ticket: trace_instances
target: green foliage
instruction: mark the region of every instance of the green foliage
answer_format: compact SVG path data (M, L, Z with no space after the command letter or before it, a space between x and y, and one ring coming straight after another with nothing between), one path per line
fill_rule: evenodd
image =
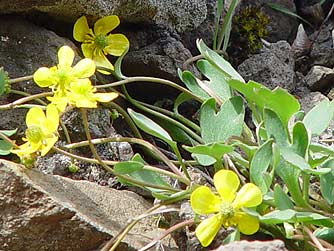
M2 139L0 139L0 155L8 155L10 154L12 149L12 145L11 143L6 141ZM9 137L15 134L17 130L16 129L14 130L0 130L0 133L7 137Z

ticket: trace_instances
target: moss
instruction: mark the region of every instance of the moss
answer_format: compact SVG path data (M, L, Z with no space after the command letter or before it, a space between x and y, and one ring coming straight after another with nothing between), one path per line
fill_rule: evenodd
M261 12L260 8L248 6L242 9L238 14L233 17L232 29L231 33L230 46L228 50L229 55L233 62L237 64L241 63L245 59L251 54L256 53L262 46L261 38L266 37L267 33L267 25L269 21L267 17Z

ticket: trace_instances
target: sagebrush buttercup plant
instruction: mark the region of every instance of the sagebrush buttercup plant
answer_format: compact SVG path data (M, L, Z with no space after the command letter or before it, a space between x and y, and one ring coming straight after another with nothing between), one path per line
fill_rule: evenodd
M58 137L57 131L59 123L59 115L58 110L55 105L49 104L46 108L46 113L39 107L34 107L30 108L26 116L26 122L27 128L25 132L25 137L22 139L27 142L21 145L20 145L18 149L12 150L12 153L17 154L21 159L26 157L34 153L40 154L42 156L46 155L57 141Z
M91 59L95 61L96 65L112 70L114 70L113 66L105 55L120 56L129 48L129 42L125 35L121 34L110 34L110 32L116 28L120 23L119 18L115 15L110 15L112 16L107 16L100 19L95 22L93 30L88 26L87 18L83 16L78 19L74 25L73 34L74 39L82 43L81 47L84 56ZM106 74L110 74L108 71L98 70L102 73Z
M255 185L251 183L246 184L237 192L240 182L238 176L233 172L229 170L219 170L214 176L214 185L219 195L214 194L207 186L201 186L194 190L190 197L191 207L196 214L205 215L213 214L212 216L202 221L197 227L195 231L196 235L203 247L209 246L212 241L221 227L224 226L225 228L236 225L240 232L247 235L253 234L259 230L259 222L257 218L242 211L242 208L248 208L260 205L262 201L262 194L260 189Z

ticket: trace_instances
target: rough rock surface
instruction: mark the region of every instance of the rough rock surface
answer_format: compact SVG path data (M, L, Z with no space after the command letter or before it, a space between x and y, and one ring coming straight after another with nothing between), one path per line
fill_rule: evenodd
M285 41L279 41L279 42L271 44L269 48L263 48L260 53L251 56L241 64L238 66L238 71L246 81L253 80L261 83L271 89L272 89L278 86L285 88L291 91L295 88L295 80L294 63L293 56L290 50L290 45Z
M305 84L313 91L325 91L329 88L333 86L334 80L334 70L330 68L322 66L313 66L304 79Z
M284 243L280 240L274 240L272 241L254 241L250 242L246 241L240 241L231 243L227 245L222 246L215 251L288 251L285 247Z
M95 19L103 16L115 14L119 16L123 23L138 23L161 24L174 28L179 31L184 31L198 27L206 17L206 0L168 0L164 1L148 0L131 1L113 0L55 0L16 0L8 2L7 0L0 0L0 14L21 13L32 15L39 13L43 13L61 19L72 22L82 15L86 15Z
M29 250L79 251L96 249L106 240L117 234L127 224L128 220L141 214L152 205L136 194L128 191L120 191L104 187L85 181L75 181L62 177L43 174L36 170L23 169L19 166L7 161L1 160L0 165L0 226L0 249L6 251ZM154 228L154 218L145 218L131 230L121 245L119 250L136 250L151 240L143 237Z

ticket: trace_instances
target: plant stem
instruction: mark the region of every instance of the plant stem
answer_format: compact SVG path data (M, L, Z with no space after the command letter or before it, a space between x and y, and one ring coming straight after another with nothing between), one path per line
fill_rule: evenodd
M157 209L161 206L161 204L157 204L148 210L143 214L135 218L133 218L131 222L117 235L110 240L101 250L102 251L114 251L120 243L133 227L142 219L150 215L151 215L152 212Z
M12 84L25 81L28 81L33 79L33 75L29 75L31 76L17 77L19 78L9 79L8 82L10 84Z
M190 219L192 220L187 220L179 223L173 226L166 230L159 236L155 238L154 239L154 240L145 246L138 250L141 251L145 251L151 248L168 235L172 233L172 232L177 230L186 226L190 226L190 225L194 224L194 219Z
M140 77L130 77L126 78L126 79L111 83L108 84L95 86L97 88L101 88L114 87L127 84L129 83L142 82L147 82L159 84L167 85L176 89L184 93L185 93L191 97L195 100L202 102L202 100L191 92L183 87L171 81L163 79L151 77L144 77L138 76Z
M35 99L42 98L48 96L52 96L53 94L53 92L47 92L45 93L41 93L29 96L30 97L25 97L17 100L11 103L3 105L0 105L0 110L6 110L15 108L17 106Z
M105 138L93 139L91 140L91 144L99 144L111 142L127 142L142 145L150 150L159 156L164 163L177 175L186 179L184 176L172 162L154 146L150 143L144 140L135 138L125 137L117 137L115 138ZM83 141L79 142L64 146L68 149L70 149L89 145L89 141Z

